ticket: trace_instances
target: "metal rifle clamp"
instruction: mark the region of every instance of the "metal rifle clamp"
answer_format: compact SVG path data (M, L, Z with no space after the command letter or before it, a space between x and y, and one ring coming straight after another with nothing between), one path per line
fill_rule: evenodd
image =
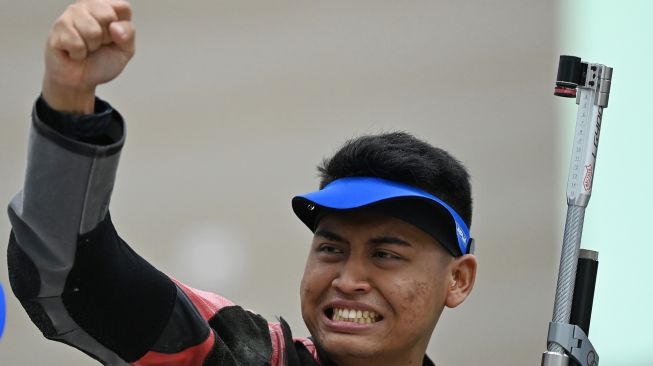
M588 337L598 261L598 252L580 249L580 245L585 212L591 195L603 110L607 108L613 69L604 65L584 62L578 57L562 55L560 58L554 95L575 98L578 109L567 188L567 201L568 207L556 291L553 317L549 325L547 340L547 349L542 358L542 366L566 366L571 365L598 366L599 357Z

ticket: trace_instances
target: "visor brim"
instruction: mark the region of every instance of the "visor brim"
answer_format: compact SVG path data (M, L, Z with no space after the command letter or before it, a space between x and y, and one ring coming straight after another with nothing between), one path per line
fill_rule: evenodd
M469 231L465 223L453 209L440 199L428 193L414 187L404 184L373 177L352 177L338 179L320 190L294 197L292 201L292 206L295 213L300 219L311 231L315 231L320 218L329 213L348 210L367 208L390 215L411 223L434 237L448 250L455 256L468 253Z

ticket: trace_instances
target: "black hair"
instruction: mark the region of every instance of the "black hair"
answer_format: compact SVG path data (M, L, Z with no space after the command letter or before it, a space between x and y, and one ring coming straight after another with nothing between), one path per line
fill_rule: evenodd
M318 167L320 178L320 190L336 179L347 177L375 177L403 183L419 188L443 200L457 212L469 227L471 227L472 211L471 185L468 172L458 160L444 150L433 146L405 132L392 132L373 135L367 135L348 140L332 157L324 159Z

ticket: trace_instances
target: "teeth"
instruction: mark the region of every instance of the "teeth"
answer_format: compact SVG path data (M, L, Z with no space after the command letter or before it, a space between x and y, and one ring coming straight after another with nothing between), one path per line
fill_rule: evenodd
M373 311L362 310L352 309L334 308L333 311L332 320L337 321L343 321L356 323L361 324L369 324L374 323L378 321L378 315Z

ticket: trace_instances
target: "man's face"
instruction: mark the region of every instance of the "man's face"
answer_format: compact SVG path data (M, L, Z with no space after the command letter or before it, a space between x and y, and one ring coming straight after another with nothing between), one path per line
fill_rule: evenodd
M449 285L453 279L450 270L453 257L444 250L434 238L410 224L395 218L367 211L329 214L320 221L314 236L301 285L302 316L311 334L335 362L342 363L366 359L382 359L386 365L392 360L404 360L417 357L421 358L444 306Z

